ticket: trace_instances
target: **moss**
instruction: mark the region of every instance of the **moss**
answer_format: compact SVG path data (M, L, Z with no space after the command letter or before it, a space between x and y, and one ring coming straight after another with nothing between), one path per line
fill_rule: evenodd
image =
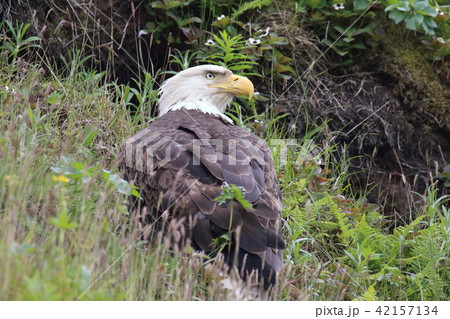
M433 127L437 124L439 128L450 130L450 90L443 85L434 69L428 61L426 52L420 49L413 43L402 40L395 39L383 47L383 51L381 55L383 71L389 74L397 80L394 86L394 93L402 99L404 104L410 107L413 113L419 115L421 120Z

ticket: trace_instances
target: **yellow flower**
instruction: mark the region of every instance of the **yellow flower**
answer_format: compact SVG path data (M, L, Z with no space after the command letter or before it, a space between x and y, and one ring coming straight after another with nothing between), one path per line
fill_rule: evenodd
M4 180L11 185L16 185L18 181L16 176L5 175Z
M52 178L55 182L59 182L66 183L70 181L70 179L63 175L58 175L60 176L53 176Z

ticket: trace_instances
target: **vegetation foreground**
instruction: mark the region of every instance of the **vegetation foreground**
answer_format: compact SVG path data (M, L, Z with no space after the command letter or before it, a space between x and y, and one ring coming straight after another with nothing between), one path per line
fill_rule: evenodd
M55 69L45 59L32 63L20 58L19 50L33 41L16 46L16 50L0 45L0 71L0 277L0 300L254 300L260 297L232 273L232 289L223 287L220 258L208 259L188 247L169 253L168 244L161 236L158 242L149 244L141 240L142 232L131 215L127 205L130 196L138 196L138 191L118 176L115 159L122 141L142 129L151 119L145 97L156 95L149 85L139 90L107 81L103 73L87 71L80 56L74 52L63 68ZM332 143L315 143L316 132L326 129L326 124L307 132L302 140L289 140L274 114L263 119L267 125L266 141L272 146L279 180L284 196L283 225L287 246L284 257L285 263L271 297L276 300L447 300L450 294L449 279L450 221L449 196L440 197L433 183L417 206L410 224L393 228L390 220L381 214L380 207L367 202L363 195L351 196L347 182L347 162L335 156L336 148ZM251 128L252 119L242 120L237 106L231 114L240 125ZM142 102L132 115L129 111L133 96Z

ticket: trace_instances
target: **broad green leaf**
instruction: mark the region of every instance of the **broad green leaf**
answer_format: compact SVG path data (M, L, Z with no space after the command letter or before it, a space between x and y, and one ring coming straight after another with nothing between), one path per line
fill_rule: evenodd
M396 24L400 23L405 17L406 15L406 13L401 11L393 10L395 11L391 11L388 16L389 16L389 18L393 19Z
M359 43L352 45L352 48L359 49L365 49L367 48L363 45L365 44Z
M339 26L336 26L334 27L339 33L344 34L346 30L343 28Z
M430 7L425 8L424 10L420 10L416 11L417 13L423 15L423 16L427 16L436 17L437 16L437 12L432 8Z
M385 8L385 12L390 11L394 8L398 7L398 4L392 4L390 5Z
M417 28L416 17L414 16L412 17L406 17L405 20L405 27L410 30L417 30Z
M55 91L51 93L48 97L48 102L49 104L53 104L59 102L61 98L61 95L60 95Z
M344 56L348 54L350 52L346 50L340 50L336 49L335 51L341 56Z
M322 0L306 0L307 4L313 9L317 8L320 5L321 1Z
M422 10L426 7L428 6L428 1L414 1L413 5L416 11L421 10Z
M370 4L368 0L354 0L353 3L354 9L357 10L365 10L369 5Z
M415 16L416 23L420 25L420 23L421 25L424 19L424 16L420 14L419 14Z
M430 17L426 16L425 18L424 16L424 21L429 27L433 28L437 28L438 26L434 20Z
M186 19L182 21L182 26L185 26L192 23L200 23L198 24L202 23L202 20L200 18L196 17L193 17Z

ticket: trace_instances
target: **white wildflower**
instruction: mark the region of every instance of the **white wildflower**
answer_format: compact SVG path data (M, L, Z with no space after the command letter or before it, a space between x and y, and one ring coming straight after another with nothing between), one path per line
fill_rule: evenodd
M267 27L261 35L261 37L264 37L268 35L270 30L270 27Z
M252 46L260 44L261 40L259 39L249 38L246 43L247 47L248 45Z
M215 44L215 43L212 39L208 39L205 43L205 45L210 46Z
M333 4L334 9L336 10L340 10L345 9L345 7L343 3L337 3Z
M225 14L224 16L223 14L216 19L219 21L224 18L225 18Z
M12 93L16 93L16 92L13 88L9 88L9 87L5 85L6 92L7 91Z
M144 35L148 35L148 32L145 30L140 30L138 34L139 39L140 38Z

